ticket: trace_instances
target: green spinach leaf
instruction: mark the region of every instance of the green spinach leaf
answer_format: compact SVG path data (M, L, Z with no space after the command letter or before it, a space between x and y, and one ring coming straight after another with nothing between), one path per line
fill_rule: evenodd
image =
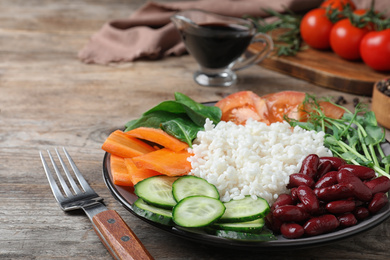
M184 120L190 120L187 115L183 113L181 114L177 114L169 112L163 111L154 111L146 115L144 115L137 119L129 121L125 126L126 127L125 131L128 131L139 127L143 127L160 128L162 123L167 121L176 119L181 118Z
M159 104L151 109L145 112L143 115L147 115L156 111L164 111L177 114L180 113L186 113L186 111L181 103L173 100L168 100L170 101L164 101Z
M185 120L182 118L178 118L164 122L161 124L161 128L167 133L188 144L192 149L192 141L196 138L198 131L204 130L203 129L203 127L198 126L191 121L189 120Z
M191 119L193 122L199 126L204 126L204 125L206 118L208 118L214 122L216 125L220 120L222 115L222 111L218 107L212 106L206 106L200 103L198 103L182 93L177 92L176 91L175 96L176 101L183 105L183 107L185 110L187 114Z
M164 101L147 111L139 118L128 122L125 126L127 131L140 127L145 127L160 128L169 134L187 143L192 147L192 141L196 138L198 131L203 130L206 119L208 118L216 124L220 121L222 114L220 108L213 106L206 106L196 102L182 93L176 92L175 95L175 100Z

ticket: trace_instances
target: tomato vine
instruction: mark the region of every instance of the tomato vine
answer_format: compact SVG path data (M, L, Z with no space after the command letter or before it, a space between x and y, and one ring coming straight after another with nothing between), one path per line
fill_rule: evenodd
M253 21L257 26L259 32L268 33L274 36L276 53L277 56L294 56L305 47L300 28L304 15L297 14L290 10L286 10L286 12L280 13L269 9L264 11L270 15L276 17L276 21L268 22L263 18L246 17ZM340 8L340 6L335 7L331 5L321 5L318 9L325 9L327 19L334 24L343 19L348 18L353 26L360 28L370 26L370 30L381 31L390 28L390 18L384 18L382 13L375 11L375 0L372 0L370 9L364 10L355 10L355 7L350 5L348 2Z

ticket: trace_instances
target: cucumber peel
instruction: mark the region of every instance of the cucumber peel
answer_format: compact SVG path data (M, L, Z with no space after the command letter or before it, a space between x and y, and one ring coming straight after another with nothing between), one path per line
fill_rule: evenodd
M263 218L259 218L251 221L232 223L215 223L214 226L218 229L222 230L233 231L249 233L260 233L263 228L265 224L265 222Z
M159 207L167 209L172 209L176 205L176 201L173 197L172 192L172 183L179 177L172 177L168 176L158 175L159 176L154 176L143 180L139 182L134 186L135 190L135 194L149 204Z
M254 242L267 241L277 240L277 238L272 232L268 231L264 231L258 234L241 232L222 230L216 230L215 235L219 237L231 239L235 240L248 241Z
M174 199L178 202L186 197L199 195L211 197L216 199L220 199L219 193L215 186L211 184L204 179L199 177L189 175L178 178L173 184L172 187L172 192Z
M261 198L254 199L250 196L246 196L242 199L238 200L232 200L228 202L224 203L226 210L224 214L220 219L219 222L224 223L240 222L251 221L256 219L265 217L268 213L271 210L267 201Z
M152 205L146 203L143 199L139 198L134 202L133 207L134 212L141 216L154 222L156 222L164 225L173 226L172 213L172 211L167 209L156 207Z
M207 226L213 223L219 219L223 215L225 211L225 206L220 200L209 197L203 196L190 196L180 201L172 210L173 220L176 224L185 227L200 227Z

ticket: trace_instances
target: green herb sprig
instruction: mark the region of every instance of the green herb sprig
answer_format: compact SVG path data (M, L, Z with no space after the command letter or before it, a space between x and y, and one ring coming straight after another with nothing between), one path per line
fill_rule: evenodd
M301 50L303 41L300 35L300 24L302 17L301 15L298 15L289 10L284 14L275 11L271 9L263 10L267 13L278 18L275 22L268 22L262 18L255 18L247 17L255 23L259 32L266 33L272 33L274 30L279 29L278 35L274 37L275 41L276 56L294 56L297 52Z
M339 119L330 118L324 114L316 97L308 94L307 93L303 104L308 117L307 122L301 122L297 120L286 117L284 118L292 126L299 126L307 130L323 131L325 134L324 145L332 151L334 155L344 159L347 163L367 166L373 168L378 174L386 176L390 178L389 172L390 166L390 155L386 156L381 146L385 141L385 130L378 125L375 115L372 111L367 111L366 107L360 104L355 108L355 112L353 113L344 107L335 105L345 110L343 117Z

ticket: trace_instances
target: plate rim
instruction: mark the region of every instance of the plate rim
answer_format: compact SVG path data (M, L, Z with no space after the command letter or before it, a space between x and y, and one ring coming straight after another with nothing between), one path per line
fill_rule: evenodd
M390 217L390 203L389 203L377 213L364 220L359 224L329 233L311 237L307 237L296 239L286 239L280 235L276 235L279 240L267 241L243 241L224 238L209 234L203 233L196 233L184 230L177 227L166 226L149 220L141 216L134 212L131 202L127 201L118 189L116 185L112 183L109 166L110 154L106 152L103 159L102 172L104 181L114 198L127 210L138 218L154 226L171 234L191 240L196 242L210 245L210 243L216 246L229 247L233 247L237 249L247 249L269 251L285 249L294 249L320 246L338 241L367 231L379 225ZM136 196L133 192L132 196ZM126 191L130 193L132 191Z

